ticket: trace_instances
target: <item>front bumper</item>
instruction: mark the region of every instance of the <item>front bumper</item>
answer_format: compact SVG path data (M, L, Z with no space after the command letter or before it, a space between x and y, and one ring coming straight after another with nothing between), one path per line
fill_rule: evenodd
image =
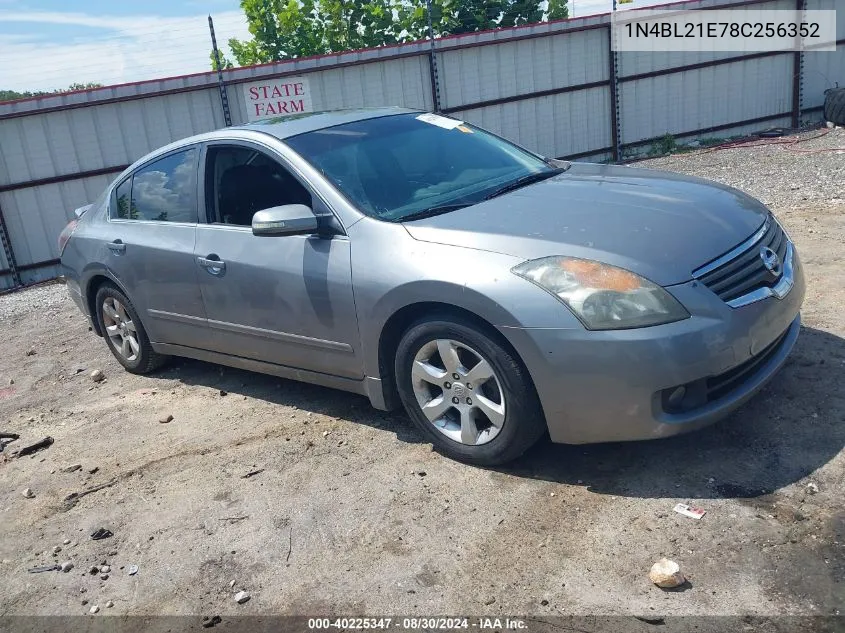
M805 291L803 275L796 256L793 288L781 299L771 297L746 306L731 308L700 283L695 281L668 288L694 316L675 323L639 329L598 332L583 329L525 328L499 328L524 360L538 391L552 441L574 444L663 438L700 428L721 419L750 399L782 367L798 336L800 328L800 309ZM672 413L665 396L680 385L721 384L721 388L712 390L710 398ZM724 376L734 377L725 388Z

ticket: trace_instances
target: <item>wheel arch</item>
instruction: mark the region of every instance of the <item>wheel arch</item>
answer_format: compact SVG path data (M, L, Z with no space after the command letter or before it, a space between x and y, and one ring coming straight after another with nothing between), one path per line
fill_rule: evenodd
M88 308L94 332L101 337L103 336L97 316L96 296L99 290L104 284L112 284L127 296L129 296L119 282L105 271L100 270L92 273L86 282L84 295L87 308Z
M518 351L508 339L490 322L471 310L456 305L433 301L421 301L406 305L393 312L382 327L378 344L378 366L385 403L388 409L395 409L401 406L398 394L394 369L395 356L400 341L405 332L416 322L426 320L433 320L437 318L456 318L474 325L481 331L506 349L523 367L529 380L535 389L531 374Z

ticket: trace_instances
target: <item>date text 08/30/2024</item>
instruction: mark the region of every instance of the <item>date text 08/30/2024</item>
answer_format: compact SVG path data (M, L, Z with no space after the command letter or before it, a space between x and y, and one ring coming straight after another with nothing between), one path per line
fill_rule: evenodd
M526 622L521 619L517 619L494 617L480 617L476 618L462 617L344 617L328 618L308 618L308 630L329 630L333 629L348 630L382 629L423 630L454 630L467 629L490 630L523 630L527 628Z

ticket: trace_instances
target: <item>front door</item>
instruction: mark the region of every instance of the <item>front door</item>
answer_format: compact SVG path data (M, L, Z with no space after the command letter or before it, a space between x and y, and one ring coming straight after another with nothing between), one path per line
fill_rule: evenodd
M195 252L201 288L209 324L209 348L227 354L349 378L362 378L358 330L351 282L350 245L347 236L254 236L251 230L252 215L258 210L285 204L305 204L313 209L311 192L267 151L252 145L210 144L205 161L205 200L209 223L198 225Z

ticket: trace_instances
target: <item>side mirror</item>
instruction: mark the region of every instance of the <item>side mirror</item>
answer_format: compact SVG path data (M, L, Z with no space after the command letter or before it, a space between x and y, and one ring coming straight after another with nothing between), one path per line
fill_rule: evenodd
M253 234L257 236L275 236L312 234L318 231L318 221L312 210L307 206L300 204L289 204L270 208L259 211L254 214L251 225Z

